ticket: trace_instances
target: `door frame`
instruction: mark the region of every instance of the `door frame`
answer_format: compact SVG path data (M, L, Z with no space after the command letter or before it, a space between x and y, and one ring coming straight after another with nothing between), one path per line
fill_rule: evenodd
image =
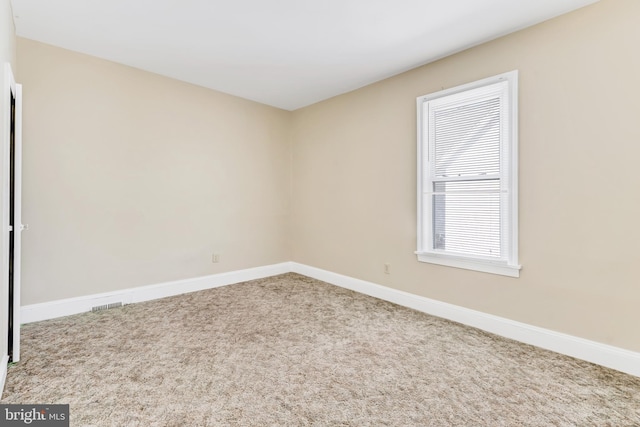
M5 113L2 140L2 161L1 165L2 175L2 243L2 289L6 289L5 300L9 305L9 245L10 233L13 232L13 300L12 304L13 312L12 320L13 328L12 356L10 361L15 362L20 361L20 311L21 303L20 299L21 289L21 233L23 229L21 218L22 161L22 86L16 83L10 63L5 63L4 70L4 88L6 92L4 103L5 107ZM12 95L15 103L14 114L14 223L13 230L10 230L9 222L10 198L10 142L11 112L11 101ZM2 331L3 340L9 338L8 321L7 317L7 329Z

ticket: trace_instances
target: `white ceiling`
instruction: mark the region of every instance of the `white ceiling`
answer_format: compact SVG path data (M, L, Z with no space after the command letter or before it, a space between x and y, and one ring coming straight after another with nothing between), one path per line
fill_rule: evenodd
M12 0L16 29L19 36L103 58L288 110L293 110L363 86L589 4L598 0Z

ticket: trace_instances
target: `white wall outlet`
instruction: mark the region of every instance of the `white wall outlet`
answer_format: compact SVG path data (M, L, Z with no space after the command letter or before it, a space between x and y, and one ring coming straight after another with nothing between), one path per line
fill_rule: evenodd
M215 252L212 256L212 263L219 263L220 261L220 254L216 253Z
M384 273L387 274L391 274L391 265L389 263L385 263L384 266Z

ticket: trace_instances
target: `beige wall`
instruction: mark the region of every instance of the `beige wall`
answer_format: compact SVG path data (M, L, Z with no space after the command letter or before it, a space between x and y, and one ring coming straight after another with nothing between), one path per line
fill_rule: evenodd
M293 260L431 298L640 352L640 179L638 164L640 157L640 36L640 2L636 0L604 0L594 5L350 93L294 112L293 129L293 187L292 222ZM519 279L419 263L413 253L416 248L416 97L514 69L520 70L520 258L523 268ZM383 274L383 263L391 263L391 275Z
M81 54L24 39L18 38L18 76L24 87L24 160L23 221L31 226L23 235L23 304L30 304L290 261L289 216L290 150L288 137L291 113ZM214 250L222 255L220 264L210 262Z
M5 103L9 96L6 90L5 83L5 63L10 62L15 73L15 55L16 45L15 30L10 0L0 0L0 141L4 142L4 138L8 135L5 122L7 111ZM8 318L4 315L6 306L8 308L8 274L6 270L7 266L4 262L0 262L0 308L0 314L0 336L6 337L8 325L7 324ZM0 212L4 211L4 201L5 199L3 178L0 182ZM7 354L7 343L5 338L0 339L0 357ZM5 245L0 244L0 260L4 260L6 256L6 250ZM0 150L0 165L4 165L5 160L3 150ZM3 166L0 166L1 176L5 176ZM7 225L8 227L8 223L2 225L4 230Z

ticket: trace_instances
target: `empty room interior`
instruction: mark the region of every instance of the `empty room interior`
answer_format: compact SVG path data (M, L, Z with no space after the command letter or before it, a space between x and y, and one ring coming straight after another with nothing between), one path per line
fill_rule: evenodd
M2 242L0 404L68 405L70 425L640 425L640 54L640 2L636 0L489 1L297 1L185 2L0 0Z

